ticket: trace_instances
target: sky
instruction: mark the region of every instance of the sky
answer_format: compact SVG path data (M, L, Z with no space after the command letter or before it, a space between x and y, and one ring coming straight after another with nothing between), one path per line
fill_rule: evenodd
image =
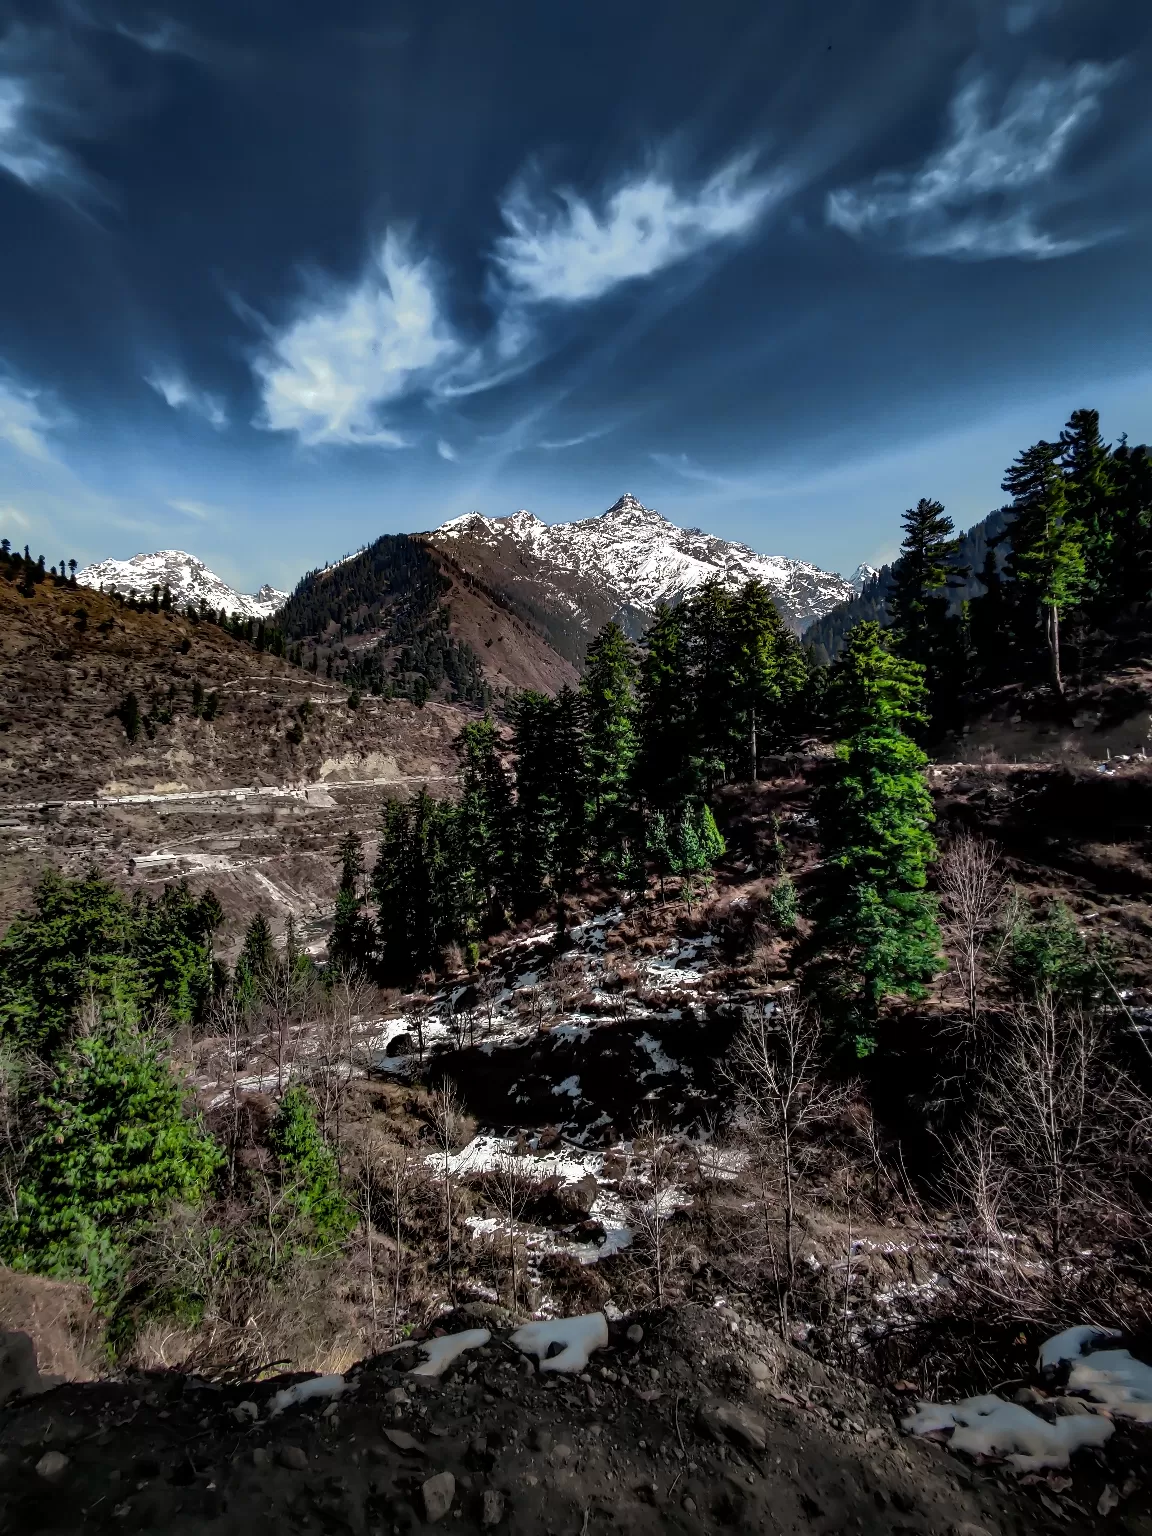
M1002 503L1002 472L1024 445L1056 434L1075 407L1098 407L1106 437L1152 438L1152 91L1152 14L1144 0L716 0L487 0L327 1L293 0L0 0L0 534L56 562L185 548L239 587L282 586L387 532L423 530L472 509L497 517L526 506L548 522L598 514L627 490L674 521L841 572L894 555L904 508L931 495L965 528Z

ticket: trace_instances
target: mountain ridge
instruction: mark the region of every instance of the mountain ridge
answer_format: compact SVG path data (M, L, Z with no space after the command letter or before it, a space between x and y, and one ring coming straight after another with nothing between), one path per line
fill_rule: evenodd
M210 610L257 619L269 619L284 606L288 595L266 583L254 594L240 593L225 582L202 561L183 550L161 550L148 553L139 553L127 560L111 558L95 562L76 573L78 585L147 596L154 586L168 587L177 607L198 606L203 598Z
M532 586L536 603L548 604L595 629L595 618L624 616L632 633L642 628L660 603L677 604L713 577L734 588L755 577L767 584L784 618L797 632L852 595L852 582L807 562L788 557L763 555L743 544L677 525L627 492L598 516L548 525L525 508L499 519L475 512L451 519L424 535L436 548L452 551L462 567L487 568L490 583L494 564L509 566L512 588Z

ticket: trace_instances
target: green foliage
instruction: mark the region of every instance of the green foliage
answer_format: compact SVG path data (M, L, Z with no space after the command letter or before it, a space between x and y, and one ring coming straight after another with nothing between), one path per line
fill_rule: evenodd
M364 901L362 891L362 847L360 837L350 830L339 844L341 871L333 927L328 946L328 959L333 968L345 971L365 970L371 959L374 946L373 924L363 913Z
M864 624L849 636L831 687L837 719L852 732L838 748L835 774L818 797L817 809L824 860L817 916L817 945L837 963L839 989L852 1003L862 1026L857 1035L859 1049L869 1048L869 1028L884 997L893 992L916 997L942 965L933 903L926 890L928 867L937 854L930 828L935 815L923 772L927 759L919 747L901 730L901 724L922 721L923 668L890 655L878 625Z
M949 612L949 588L959 585L957 565L958 540L954 536L953 524L938 501L923 499L903 514L904 536L900 557L893 566L888 605L899 655L923 666L930 713L934 716L945 715L946 693L952 693L962 678L961 648L958 633L958 616Z
M462 846L460 813L456 806L432 799L423 788L410 803L392 799L385 802L378 856L371 881L377 904L378 947L382 976L389 981L405 981L434 966L449 943L466 940L477 919L478 892L467 850Z
M501 760L499 735L493 720L488 715L481 721L467 724L455 744L462 757L460 812L460 844L467 850L484 922L495 929L501 927L512 890L514 858L514 830L511 788Z
M9 1264L54 1276L87 1280L99 1301L111 1300L123 1279L134 1234L174 1202L197 1204L223 1160L214 1142L185 1111L183 1091L164 1057L158 1038L118 1025L76 1041L57 1061L54 1075L39 1104L39 1129L30 1142L15 1214L0 1227L0 1248Z
M323 1250L342 1243L355 1227L355 1214L342 1192L338 1167L334 1153L324 1138L317 1123L314 1105L306 1090L297 1084L285 1092L269 1135L270 1143L279 1160L283 1182L285 1203L295 1217L304 1219L309 1232L308 1246L314 1250Z
M1110 993L1106 978L1116 958L1106 940L1094 948L1077 924L1074 915L1063 902L1052 902L1042 917L1037 918L1026 912L1020 914L1012 924L1002 962L1003 968L1015 991L1028 1000L1047 994L1059 1002L1077 1002L1088 1004Z
M632 646L617 623L605 625L590 646L580 692L583 709L585 792L589 809L589 839L592 850L605 868L616 869L625 855L631 806L631 778L637 749L634 692L636 669Z
M211 892L196 900L183 882L166 888L155 901L138 894L131 903L95 873L72 881L47 871L34 892L32 911L18 914L0 943L0 1033L48 1055L64 1040L82 1003L90 996L98 1015L111 1020L136 1021L153 1008L165 1008L177 1022L190 1023L200 1019L212 992L210 941L223 913Z
M782 933L794 932L799 914L799 901L795 885L790 876L785 872L774 883L768 896L768 909L770 918L774 926Z

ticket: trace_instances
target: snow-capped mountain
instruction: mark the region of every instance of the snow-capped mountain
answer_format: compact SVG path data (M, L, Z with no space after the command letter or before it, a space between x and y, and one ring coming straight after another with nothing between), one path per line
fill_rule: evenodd
M627 493L602 515L549 526L525 509L509 517L490 518L474 513L445 522L429 537L466 567L501 563L513 586L532 585L534 602L545 601L590 624L605 608L646 620L661 602L676 604L713 577L734 588L755 577L768 585L784 618L798 631L853 594L851 583L802 560L760 554L749 547L677 525Z
M149 597L154 586L170 588L176 607L199 606L202 598L211 610L255 618L269 618L284 605L288 595L266 584L254 595L243 594L230 587L201 561L183 551L167 550L138 554L127 560L107 559L93 564L78 572L76 579L81 585Z
M860 563L848 579L848 583L854 595L859 596L867 582L879 574L878 569L866 563Z

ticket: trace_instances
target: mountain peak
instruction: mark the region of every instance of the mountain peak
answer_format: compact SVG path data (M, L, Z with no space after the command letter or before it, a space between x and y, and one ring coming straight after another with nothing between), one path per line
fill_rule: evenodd
M110 558L93 564L78 572L75 580L82 586L118 591L126 595L150 596L153 587L168 588L177 607L198 606L203 598L210 609L257 619L269 618L284 605L287 595L266 584L254 595L239 593L208 568L203 561L182 550L161 550L149 553L141 552L126 560Z
M626 492L609 508L601 516L604 520L624 514L638 513L653 517L661 516L644 505L630 492Z

